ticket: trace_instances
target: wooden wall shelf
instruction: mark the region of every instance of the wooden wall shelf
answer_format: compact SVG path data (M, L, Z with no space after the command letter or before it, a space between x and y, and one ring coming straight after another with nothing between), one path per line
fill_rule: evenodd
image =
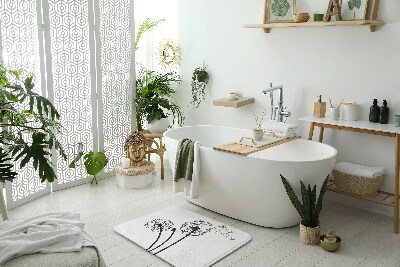
M250 97L239 97L239 99L237 100L228 100L225 98L217 99L213 101L213 105L216 106L230 107L237 108L254 103L254 98Z
M265 0L263 24L247 24L242 27L247 28L259 28L263 29L265 33L269 33L272 28L302 27L313 27L336 26L360 26L365 25L369 26L371 32L375 32L377 26L384 25L384 22L380 20L377 20L379 0L369 0L369 6L367 14L366 12L365 20L356 20L321 22L306 22L302 23L288 22L277 22L269 20L269 0Z
M299 27L313 27L336 26L360 26L364 25L373 26L379 26L384 25L384 22L380 20L357 20L355 21L343 21L321 22L312 22L296 23L292 22L284 23L277 23L255 24L247 24L242 27L247 28L258 28L267 29L276 28Z

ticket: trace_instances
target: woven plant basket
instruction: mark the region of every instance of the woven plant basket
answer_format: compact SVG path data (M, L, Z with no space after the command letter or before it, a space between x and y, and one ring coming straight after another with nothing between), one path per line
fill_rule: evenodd
M318 226L314 228L307 227L301 224L300 225L300 236L299 238L301 242L307 245L318 245L320 242L320 226Z
M382 183L383 176L379 176L375 178L369 178L365 177L348 175L338 171L334 170L333 174L337 190L341 191L355 194L363 196L367 195L376 194Z

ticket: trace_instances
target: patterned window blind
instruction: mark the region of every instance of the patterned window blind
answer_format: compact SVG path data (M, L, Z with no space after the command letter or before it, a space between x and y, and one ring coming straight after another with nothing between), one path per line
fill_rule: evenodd
M133 38L133 0L20 0L16 1L0 0L0 62L11 68L23 68L36 74L36 90L52 100L60 112L62 123L65 128L64 133L59 137L67 153L72 156L75 152L77 143L82 141L85 150L105 151L110 162L102 176L111 176L116 163L123 157L123 140L131 130L133 114L132 102L134 83L134 57L131 46ZM38 176L31 167L19 171L18 177L14 182L6 184L7 208L13 208L48 193L52 190L58 190L84 183L90 181L83 166L73 169L68 168L68 163L55 156L52 160L56 168L58 178L51 186L46 183L41 184Z

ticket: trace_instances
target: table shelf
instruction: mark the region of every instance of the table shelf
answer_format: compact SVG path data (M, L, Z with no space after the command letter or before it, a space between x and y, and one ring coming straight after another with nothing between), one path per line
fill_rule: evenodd
M378 191L377 197L363 196L337 190L334 183L329 184L328 190L334 192L353 197L369 201L383 205L392 207L394 210L394 233L398 235L399 227L399 197L400 169L399 171L400 163L400 128L392 124L387 124L385 125L373 123L366 121L351 121L333 120L326 118L305 117L298 119L301 121L310 122L309 140L313 139L315 127L319 127L320 129L318 141L322 143L325 129L329 129L347 131L355 133L367 134L391 137L395 139L395 164L394 189L394 193L391 193L383 191Z

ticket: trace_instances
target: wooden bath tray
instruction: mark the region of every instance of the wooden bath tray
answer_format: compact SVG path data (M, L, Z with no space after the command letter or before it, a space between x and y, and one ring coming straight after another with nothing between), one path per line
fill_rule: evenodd
M237 142L234 142L215 147L212 149L216 150L235 154L245 156L249 155L253 153L257 152L273 147L301 138L300 136L296 136L294 137L280 140L273 143L266 144L265 146L258 147L245 144Z

